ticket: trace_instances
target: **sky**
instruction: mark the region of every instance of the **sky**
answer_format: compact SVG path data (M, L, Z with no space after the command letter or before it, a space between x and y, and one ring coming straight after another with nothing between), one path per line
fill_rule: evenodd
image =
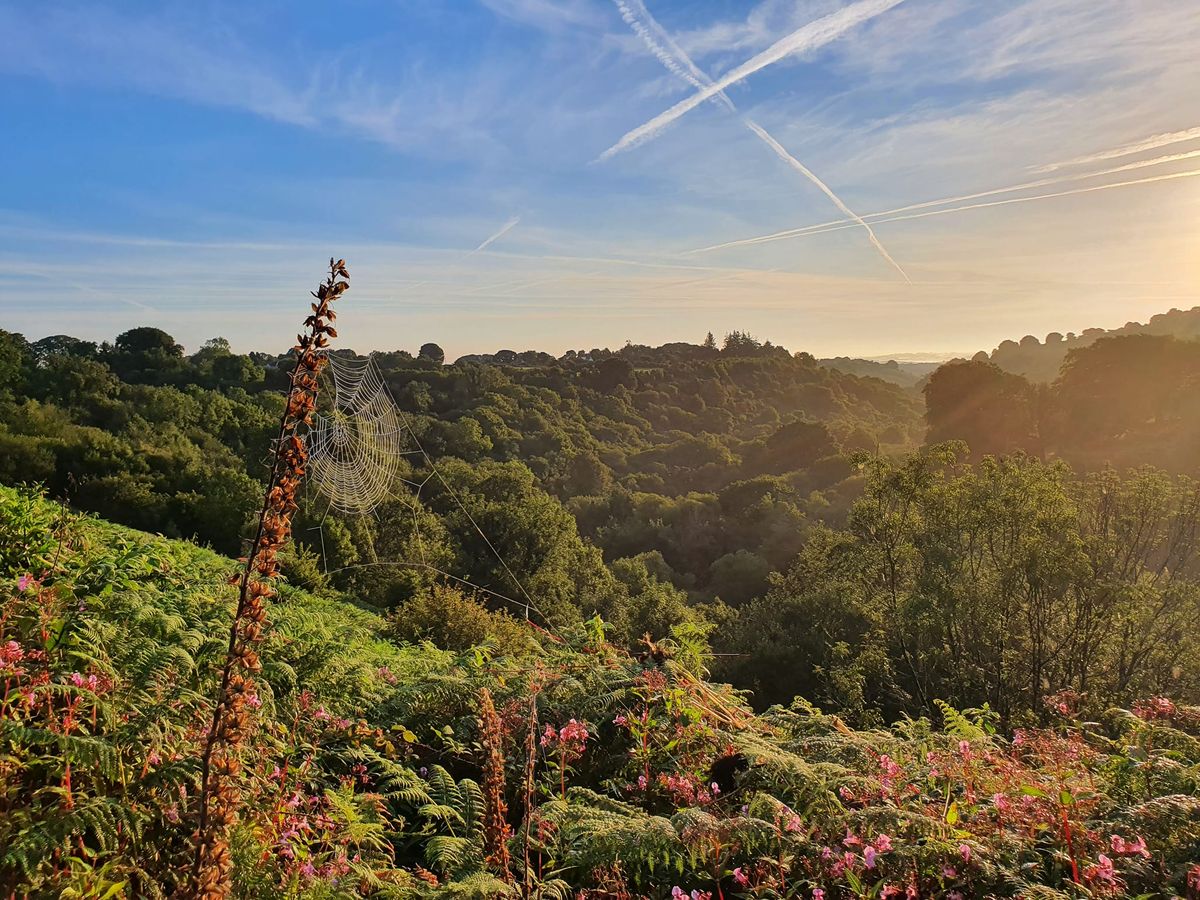
M286 348L330 254L347 258L353 281L339 314L340 345L362 350L410 349L434 340L451 356L502 349L560 351L702 339L737 329L815 355L967 354L1022 335L1117 326L1200 301L1200 11L1185 0L352 0L0 1L0 115L6 127L0 166L0 327L36 338L60 332L99 341L141 324L164 328L190 349L219 334L240 351Z

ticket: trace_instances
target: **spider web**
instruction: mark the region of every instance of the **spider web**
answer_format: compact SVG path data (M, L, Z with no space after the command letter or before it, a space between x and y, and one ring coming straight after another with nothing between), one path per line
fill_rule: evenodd
M523 609L527 620L531 609L544 619L521 582L426 452L406 415L397 405L373 357L347 358L330 355L322 377L330 378L333 400L329 411L315 413L306 440L309 483L330 501L323 517L313 530L319 531L324 560L324 520L332 510L350 516L377 515L377 508L388 499L404 502L412 512L420 560L389 560L344 567L393 566L428 569L454 581ZM454 501L523 596L520 600L436 568L426 560L420 525L421 494L427 485L435 478ZM405 456L415 456L429 471L419 483L399 475ZM404 497L393 491L399 481L408 487Z
M334 402L331 411L315 415L307 440L309 472L314 486L329 499L332 508L349 515L368 515L390 497L403 457L420 451L406 450L408 431L373 359L351 361L330 355L326 369L333 382Z

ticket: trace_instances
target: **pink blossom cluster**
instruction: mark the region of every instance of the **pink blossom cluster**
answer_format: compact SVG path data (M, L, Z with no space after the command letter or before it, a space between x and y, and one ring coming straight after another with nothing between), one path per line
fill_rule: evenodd
M0 676L9 677L19 677L25 674L25 669L19 665L25 658L26 654L22 645L13 639L0 645Z
M78 688L83 688L95 693L102 693L111 688L111 682L107 679L94 673L90 673L86 676L78 672L73 672L69 677L70 684Z
M552 749L557 749L568 758L577 758L583 755L587 742L591 736L586 726L572 717L567 724L556 730L552 725L547 724L540 740L540 744L543 748Z
M678 886L673 886L671 893L671 897L675 900L685 900L685 898L690 898L690 900L711 900L712 896L712 892L701 891L694 889L689 893Z
M1144 838L1139 836L1132 841L1115 834L1110 836L1110 845L1113 855L1120 857L1131 857L1135 856L1148 859L1151 855L1146 845Z
M658 774L658 784L667 791L676 805L680 807L703 806L712 802L720 792L720 786L714 782L707 786L703 785L698 778L692 775L683 773ZM643 779L639 777L639 786Z
M1112 894L1121 890L1123 884L1117 874L1112 859L1104 853L1098 855L1097 863L1089 866L1085 869L1083 874L1084 880L1097 891L1103 894Z
M1138 701L1133 705L1133 713L1144 720L1149 721L1173 718L1177 713L1177 707L1172 701L1164 697L1157 697Z

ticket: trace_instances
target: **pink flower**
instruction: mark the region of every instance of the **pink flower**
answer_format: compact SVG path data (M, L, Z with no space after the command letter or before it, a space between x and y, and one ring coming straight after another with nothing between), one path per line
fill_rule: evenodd
M710 786L710 791L713 797L714 797L720 794L720 788L717 782L712 782Z
M161 756L157 752L152 750L147 757L147 762L149 765L156 766L161 763Z
M785 831L790 832L797 832L802 830L803 825L801 820L798 815L792 814L785 825Z
M952 879L956 877L957 875L956 869L950 865L945 865L942 870L942 874L944 878Z
M34 581L33 576L26 574L22 574L17 581L18 590L22 592L26 591Z
M0 646L0 673L9 676L19 676L25 674L25 670L17 664L26 656L22 646L14 640L10 640L5 644Z
M623 727L627 726L628 720L625 715L618 714L613 720L613 723L618 726Z
M742 867L736 867L732 873L733 879L735 883L743 887L749 885L749 879L745 874Z
M1084 873L1085 880L1101 883L1110 887L1118 887L1119 883L1111 858L1104 854L1099 854L1097 864L1087 868Z
M891 838L888 834L883 833L876 836L873 842L878 852L883 853L891 851L893 847Z
M877 852L873 846L869 845L863 851L864 862L867 869L872 869L875 867Z
M966 740L960 740L958 747L960 756L965 760L970 760L972 755L970 742Z
M812 900L824 900L825 896L825 891L820 888L813 889Z
M960 855L966 864L970 862L972 853L971 848L968 844L962 843L958 849Z
M1146 847L1144 838L1139 837L1132 841L1128 841L1120 836L1114 834L1110 838L1110 845L1114 854L1120 856L1140 856L1144 858L1149 858L1151 854Z
M84 677L81 673L75 672L70 675L70 682L77 687L82 687L85 682Z
M671 892L671 896L677 900L680 898L687 896L686 892L678 886L674 886Z

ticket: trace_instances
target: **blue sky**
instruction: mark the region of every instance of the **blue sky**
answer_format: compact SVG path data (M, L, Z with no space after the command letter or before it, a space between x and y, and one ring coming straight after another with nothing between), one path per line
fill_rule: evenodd
M355 283L339 321L345 344L366 351L440 342L450 355L506 348L551 350L699 339L737 328L822 355L974 351L1008 337L1112 325L1200 302L1200 177L1200 78L1200 18L1193 3L1170 0L350 0L343 2L0 2L7 51L0 60L0 112L7 127L0 199L0 326L36 337L61 331L99 340L141 323L163 326L191 348L219 333L240 349L280 349L294 332L306 290L331 252L350 260ZM641 128L701 90L713 96L656 126ZM823 223L839 223L815 233L756 239Z

